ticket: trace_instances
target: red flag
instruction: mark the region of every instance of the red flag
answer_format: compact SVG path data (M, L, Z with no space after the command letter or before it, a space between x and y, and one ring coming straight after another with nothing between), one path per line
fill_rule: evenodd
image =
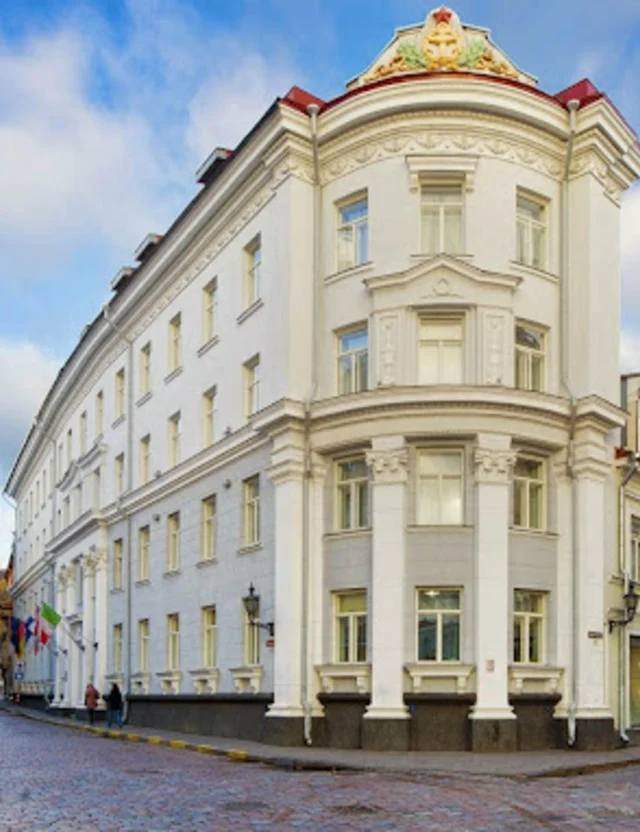
M38 655L41 638L41 628L40 609L39 605L36 605L35 610L34 640L34 654Z

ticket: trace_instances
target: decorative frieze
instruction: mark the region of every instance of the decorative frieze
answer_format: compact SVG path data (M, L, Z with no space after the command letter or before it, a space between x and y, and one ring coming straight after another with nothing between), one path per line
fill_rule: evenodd
M385 485L407 482L409 453L407 448L393 448L389 449L377 449L366 452L366 461L371 471L373 483Z
M474 452L474 458L475 478L477 483L510 484L512 473L518 455L510 450L502 450L491 448L477 447Z

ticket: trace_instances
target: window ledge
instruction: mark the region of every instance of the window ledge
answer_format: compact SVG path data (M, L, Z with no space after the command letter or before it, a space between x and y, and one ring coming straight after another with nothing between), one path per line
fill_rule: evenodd
M202 356L212 348L219 342L219 335L216 334L207 341L201 345L201 346L197 351L197 356Z
M542 664L514 664L509 667L509 691L516 694L525 692L548 693L554 693L558 692L564 669Z
M115 429L126 420L126 414L122 413L111 425L112 429Z
M170 578L181 575L183 571L179 568L175 568L177 569L170 569L164 572L163 575L164 578Z
M151 582L149 578L145 578L143 579L139 579L135 581L135 586L140 587L150 585Z
M331 274L325 277L324 280L325 285L329 285L349 277L368 273L369 271L373 270L373 261L368 261L368 262L351 267Z
M133 694L141 694L145 695L149 693L151 677L151 673L146 671L139 671L132 674L131 679L133 683Z
M513 271L528 275L537 276L555 283L559 280L558 275L543 269L514 260L510 260L510 266Z
M152 397L152 393L153 392L149 391L148 392L141 396L136 402L136 407L140 407L150 400Z
M323 691L327 693L334 693L337 685L343 692L348 692L350 687L358 693L366 693L370 692L371 667L369 663L338 663L318 665L315 668L320 680Z
M411 260L420 262L436 258L445 255L457 259L465 261L471 261L475 255L468 253L464 253L454 254L442 251L444 252L432 253L416 253L409 255Z
M518 535L534 536L540 538L545 538L556 541L559 538L557 533L541 529L531 529L523 527L509 527L509 532Z
M200 559L196 564L196 568L203 568L213 564L217 564L219 560L215 557L210 558Z
M434 680L451 679L455 680L457 694L467 692L469 681L476 666L457 662L417 662L405 664L404 669L410 677L414 694L423 690L423 680Z
M264 306L264 302L262 298L258 298L240 314L237 318L237 324L241 324L248 318Z
M124 594L124 588L117 587L119 588L111 588L110 591L110 595Z
M263 548L261 540L257 542L240 547L237 551L237 555L242 555L247 554L261 550Z
M260 693L264 670L261 665L250 665L248 666L242 666L234 668L230 668L230 672L234 681L235 690L239 693Z
M182 677L182 672L175 670L167 670L154 674L160 679L161 687L161 692L164 694L179 694Z
M330 540L348 538L363 536L371 536L372 532L371 527L362 528L345 530L336 530L325 534L323 539Z
M217 693L220 674L220 670L215 666L210 668L202 668L188 671L194 682L195 689L197 694L213 694Z
M184 366L180 365L170 372L169 374L165 376L164 381L165 384L168 384L181 374L183 371L183 367Z
M121 690L124 690L124 673L120 671L116 671L111 673L106 674L104 678L106 682L118 684Z
M413 524L407 526L407 531L411 533L431 533L431 534L443 532L463 532L469 534L473 533L474 527L470 525L458 524L429 525Z

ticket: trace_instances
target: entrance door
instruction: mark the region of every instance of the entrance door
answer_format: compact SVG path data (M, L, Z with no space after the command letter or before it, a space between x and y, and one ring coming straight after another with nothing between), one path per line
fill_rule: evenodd
M633 635L630 639L630 666L629 670L630 686L630 720L632 726L640 726L640 637Z

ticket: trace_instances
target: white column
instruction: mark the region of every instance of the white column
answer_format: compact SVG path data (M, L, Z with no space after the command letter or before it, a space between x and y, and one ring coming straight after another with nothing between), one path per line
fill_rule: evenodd
M55 696L54 701L57 706L67 699L68 695L65 676L67 672L68 656L63 652L67 649L66 644L66 635L60 624L53 632L54 643L58 653L56 663ZM55 609L61 615L64 608L64 599L66 574L63 570L57 573L56 590L56 600ZM48 631L52 629L45 621L44 625Z
M95 582L96 562L90 554L83 559L83 642L85 646L84 661L84 682L83 689L89 681L95 684L95 649L93 645L96 640L95 633Z
M410 718L403 697L405 563L406 491L408 452L402 435L373 439L371 451L367 452L367 462L371 469L372 487L372 517L373 539L372 566L372 590L369 606L371 641L370 653L372 670L371 701L365 714L365 719L405 720Z
M474 548L475 572L475 644L477 699L471 715L471 720L516 720L508 701L508 670L510 655L508 638L509 626L509 543L508 536L511 473L517 456L511 449L511 437L495 434L479 434L474 456L476 510Z
M303 718L301 685L302 679L302 658L303 494L304 460L302 434L296 431L288 430L275 437L271 468L267 472L275 487L275 555L274 596L275 618L274 679L274 701L267 713L271 717Z
M322 717L325 712L317 697L321 690L319 678L315 668L323 663L323 603L325 587L324 580L324 495L326 464L317 454L312 454L312 476L309 482L309 563L308 586L308 613L309 617L307 667L308 700L311 706L311 716Z
M95 581L94 585L95 601L95 630L96 636L95 641L98 646L94 653L94 684L102 694L106 692L105 677L107 670L107 600L108 596L107 575L107 553L105 548L99 548L93 554L95 565ZM128 633L125 643L125 649L128 649Z
M554 714L557 718L564 719L568 717L571 702L572 684L572 630L573 614L572 539L572 482L567 470L565 450L556 459L553 467L555 486L555 502L557 539L556 596L554 600L556 615L555 619L556 641L556 653L555 664L564 670L561 690L562 698L556 707Z

